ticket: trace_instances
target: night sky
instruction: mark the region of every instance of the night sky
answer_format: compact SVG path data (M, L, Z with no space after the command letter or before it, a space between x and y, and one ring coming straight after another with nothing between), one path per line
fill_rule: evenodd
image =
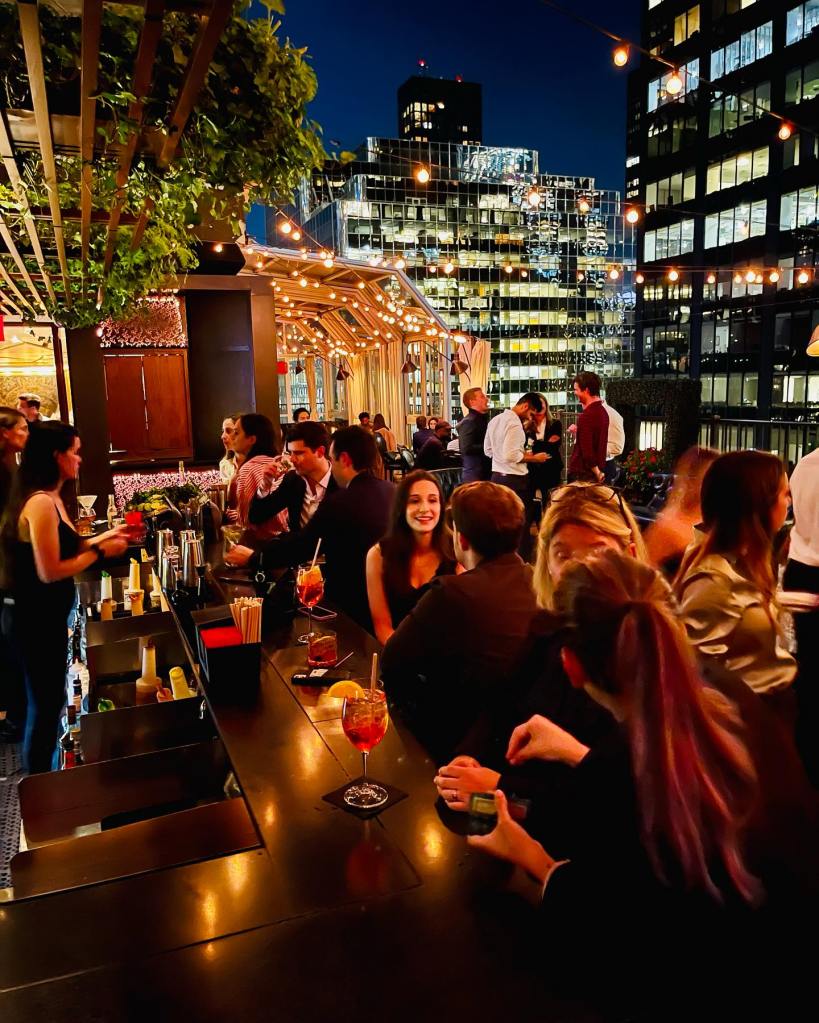
M399 4L389 0L287 0L281 33L296 45L307 47L318 77L318 93L309 113L323 128L326 149L332 138L351 150L367 135L394 137L397 133L396 92L398 85L417 70L417 59L426 59L432 76L452 78L457 74L483 84L484 143L539 149L541 172L594 176L599 186L623 190L627 71L615 69L611 61L612 43L597 33L571 21L534 0L442 0ZM627 39L639 39L640 1L565 0L565 5Z

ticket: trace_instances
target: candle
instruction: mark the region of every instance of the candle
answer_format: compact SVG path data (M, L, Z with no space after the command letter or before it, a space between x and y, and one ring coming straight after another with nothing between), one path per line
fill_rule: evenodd
M135 559L131 559L130 564L130 571L128 589L132 591L141 590L140 565Z
M112 587L112 580L110 575L107 571L101 574L100 597L101 601L109 600L113 598Z

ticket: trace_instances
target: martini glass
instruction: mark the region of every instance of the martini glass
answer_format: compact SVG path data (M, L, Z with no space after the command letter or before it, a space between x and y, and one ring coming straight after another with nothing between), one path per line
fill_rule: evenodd
M78 532L82 535L89 535L93 534L93 524L95 516L94 505L98 495L78 495L77 499L80 505L80 513L78 523Z

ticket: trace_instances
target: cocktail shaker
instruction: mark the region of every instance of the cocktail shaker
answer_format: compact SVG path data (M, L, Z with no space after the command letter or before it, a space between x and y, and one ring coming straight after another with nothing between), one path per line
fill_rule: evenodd
M175 546L175 539L173 530L165 528L157 531L156 538L156 568L161 571L163 563L163 554L166 548Z
M184 539L182 549L182 584L187 588L198 588L198 576L195 568L204 564L203 546L199 539Z

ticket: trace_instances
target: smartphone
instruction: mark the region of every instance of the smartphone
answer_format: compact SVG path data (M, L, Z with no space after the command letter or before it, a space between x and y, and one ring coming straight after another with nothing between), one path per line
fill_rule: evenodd
M314 621L328 621L337 618L337 613L317 605L312 609L312 617Z
M296 672L291 677L291 685L304 686L320 688L327 687L338 681L350 679L350 672L345 669L328 669L318 668L303 672Z
M470 798L469 814L473 817L485 820L494 819L497 814L494 793L473 793ZM507 801L510 817L517 822L523 821L527 818L531 805L530 800L507 795Z

